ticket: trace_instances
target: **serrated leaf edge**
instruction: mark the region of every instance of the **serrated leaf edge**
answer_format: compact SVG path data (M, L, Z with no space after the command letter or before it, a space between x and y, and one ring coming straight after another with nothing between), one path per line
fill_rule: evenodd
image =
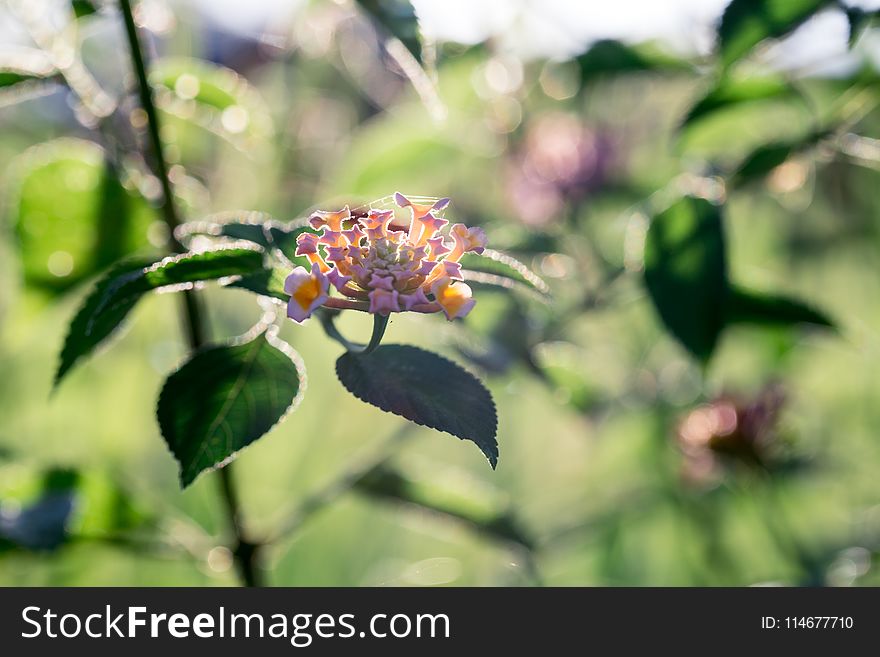
M176 374L198 355L210 350L244 345L253 340L260 339L260 334L273 347L288 357L294 364L299 375L299 389L287 408L279 417L260 437L267 435L296 410L301 403L308 386L308 378L305 363L300 354L288 343L278 337L279 327L273 324L267 328L263 324L258 324L244 334L226 342L207 345L188 355L166 378L156 403L155 415L161 432L161 424L158 420L159 412L169 379ZM183 467L163 435L163 443L179 467L179 479L182 489L188 488L203 475L225 467L255 443L257 439L233 452L223 459L197 473L189 483L183 484Z
M493 470L497 469L497 463L500 457L499 449L497 444L498 426L498 418L497 407L491 393L482 381L470 371L454 361L439 354L410 345L397 345L421 350L449 363L461 370L488 393L492 410L493 422L493 436L496 442L494 453L494 463L491 457L486 456L481 447L477 446L486 458ZM339 375L339 360L343 357L340 356L335 365L334 370L341 385L351 394L361 401L380 410L402 417L408 421L421 426L450 435L460 440L474 442L472 439L459 436L448 431L419 421L410 419L395 411L367 400L347 387ZM342 356L349 355L357 356L348 352Z

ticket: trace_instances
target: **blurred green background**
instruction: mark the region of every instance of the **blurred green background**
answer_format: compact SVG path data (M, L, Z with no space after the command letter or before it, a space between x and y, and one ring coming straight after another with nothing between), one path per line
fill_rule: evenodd
M268 547L261 565L275 585L877 585L880 542L880 381L880 234L877 36L870 25L848 51L845 12L833 6L778 45L764 45L741 65L741 79L783 79L787 92L747 98L682 127L690 107L717 83L717 60L710 47L644 33L583 38L564 53L519 52L510 27L453 44L425 22L419 42L409 3L299 3L235 34L199 3L140 2L139 21L152 35L153 72L176 192L189 220L228 210L258 210L287 221L317 208L405 193L452 197L451 218L487 229L491 247L512 252L549 283L553 300L475 285L478 305L460 326L429 316L394 315L386 340L430 347L480 374L498 403L500 458L494 473L472 445L368 407L344 391L333 370L340 349L312 322L281 331L308 366L308 390L298 411L240 456L235 467L247 522L257 536L272 536L289 521L292 529ZM0 585L235 585L215 477L205 475L183 493L154 417L158 390L186 353L174 294L157 294L139 305L122 334L50 392L67 325L96 274L124 253L160 251L165 235L154 208L158 188L137 154L143 120L133 96L121 24L112 2L75 21L66 3L0 3L11 71L37 71L24 80L0 77L0 160L4 165L0 275ZM723 201L730 279L805 301L834 319L836 329L730 326L704 369L664 330L641 281L640 246L651 212L678 193L697 188ZM770 390L785 397L760 427L759 463L687 443L688 414L732 403L740 421ZM209 285L203 292L213 337L218 340L246 331L260 315L248 292ZM787 139L798 146L735 185L733 173L754 148ZM796 41L818 21L841 52L805 61ZM45 40L73 51L62 75L39 73ZM522 3L526 26L560 18L538 3ZM615 10L583 2L571 7L572 25ZM34 517L39 537L15 537L16 522L42 502ZM347 315L340 322L348 335L364 335L369 319ZM353 467L358 484L325 489Z

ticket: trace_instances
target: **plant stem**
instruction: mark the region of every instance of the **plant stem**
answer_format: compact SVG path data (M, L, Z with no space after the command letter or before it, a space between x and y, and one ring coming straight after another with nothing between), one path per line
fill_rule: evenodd
M160 136L160 125L147 75L147 65L134 20L130 0L120 0L120 7L124 20L133 68L137 78L141 105L147 116L147 127L154 171L160 182L163 196L162 213L169 232L169 248L177 253L187 250L176 237L175 232L181 222L175 203L169 175L169 171ZM248 539L243 529L242 516L232 474L232 463L219 470L218 477L227 517L234 536L232 551L240 578L246 586L257 586L261 584L256 568L257 558L261 545ZM190 350L195 352L206 343L205 324L195 291L187 290L183 292L183 314Z
M262 545L247 539L241 520L241 509L231 469L232 464L228 464L217 472L230 523L236 539L232 551L237 571L242 582L249 587L258 587L263 585L259 572L256 567L257 558Z
M370 340L368 344L353 343L343 336L336 327L334 321L335 317L332 313L319 310L317 315L326 334L332 339L336 341L344 347L348 352L365 355L370 353L376 349L380 344L385 332L390 317L377 314L373 314L373 328Z
M125 24L134 71L137 77L141 106L147 116L147 128L155 171L160 183L163 195L162 211L165 222L170 232L170 241L174 250L180 252L185 250L175 236L174 231L181 223L177 213L160 135L160 126L147 76L145 59L138 35L131 8L130 0L119 0Z

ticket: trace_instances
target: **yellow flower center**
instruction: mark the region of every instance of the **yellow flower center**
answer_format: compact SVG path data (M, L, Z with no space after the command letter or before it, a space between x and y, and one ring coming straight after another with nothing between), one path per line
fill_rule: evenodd
M307 310L311 304L320 294L320 286L318 281L314 276L304 281L294 293L292 297L303 310Z

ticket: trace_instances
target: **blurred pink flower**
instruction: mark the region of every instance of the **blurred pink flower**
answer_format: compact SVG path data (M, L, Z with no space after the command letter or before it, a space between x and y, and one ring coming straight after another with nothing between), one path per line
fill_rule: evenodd
M777 441L777 420L785 398L783 391L778 385L771 385L764 389L753 400L746 402L727 396L722 396L687 413L679 423L676 434L677 442L685 457L683 473L686 480L692 483L707 484L717 480L725 463L737 462L752 467L767 467L773 459L773 450Z
M579 200L603 184L607 179L612 165L613 145L607 135L590 129L574 114L554 112L540 116L527 127L524 142L508 167L507 186L512 208L524 223L536 226L548 225L562 210L567 202Z

